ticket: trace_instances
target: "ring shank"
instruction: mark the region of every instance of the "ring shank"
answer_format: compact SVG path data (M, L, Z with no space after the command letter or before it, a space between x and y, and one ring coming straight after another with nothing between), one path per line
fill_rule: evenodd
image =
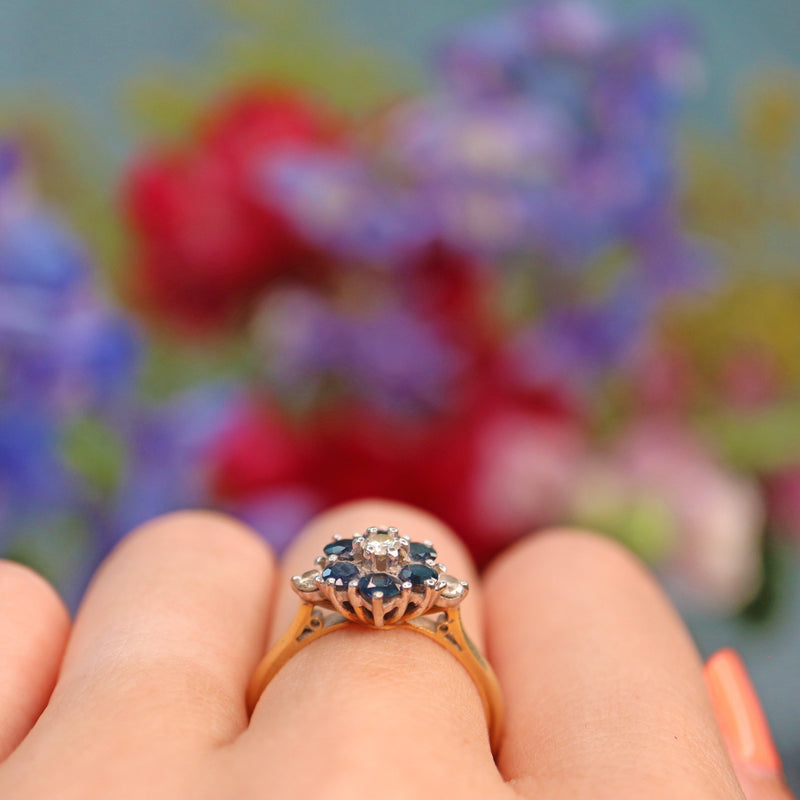
M418 617L395 625L371 629L377 632L395 629L411 629L431 639L451 653L467 671L476 686L485 711L492 753L497 755L502 727L502 698L498 681L491 667L468 636L462 622L460 608L443 609L439 614ZM307 645L326 635L342 628L356 625L335 612L326 612L311 603L302 603L291 625L258 665L247 692L247 709L250 716L266 687L286 662Z

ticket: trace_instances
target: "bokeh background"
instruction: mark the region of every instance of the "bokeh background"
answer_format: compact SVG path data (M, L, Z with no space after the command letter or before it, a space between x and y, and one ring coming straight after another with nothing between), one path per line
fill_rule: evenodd
M0 5L0 549L46 572L75 607L93 566L128 529L152 514L189 504L224 508L248 520L279 549L320 507L361 494L385 494L425 505L455 525L481 561L527 530L553 523L585 524L622 540L654 566L707 654L725 644L741 650L767 709L793 787L800 789L800 306L800 8L789 0L516 4L480 1L380 4L363 0L204 3L175 0L77 4L7 0Z

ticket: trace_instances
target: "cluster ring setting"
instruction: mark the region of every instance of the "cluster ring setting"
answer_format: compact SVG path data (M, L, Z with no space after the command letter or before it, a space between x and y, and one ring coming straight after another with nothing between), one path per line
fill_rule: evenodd
M460 605L469 592L468 583L452 576L438 559L437 551L431 541L413 541L391 525L369 527L347 539L335 534L309 571L291 577L291 586L302 602L293 622L258 665L247 692L248 713L252 713L266 687L286 662L295 654L314 641L337 630L355 625L378 631L405 629L424 635L451 653L467 671L476 686L485 712L492 751L496 754L499 746L502 718L502 701L499 685L491 667L466 633L461 618Z
M324 547L324 554L316 560L316 568L291 578L292 587L303 601L334 610L351 622L381 627L401 624L421 615L458 606L468 593L468 583L448 575L446 566L436 561L437 553L431 541L413 542L399 534L397 527L381 527L372 527L350 539L335 536L333 541Z

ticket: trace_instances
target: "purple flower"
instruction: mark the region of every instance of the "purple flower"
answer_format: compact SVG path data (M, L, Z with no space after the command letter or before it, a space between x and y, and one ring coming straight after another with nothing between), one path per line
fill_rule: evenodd
M634 353L642 347L652 307L652 300L634 284L622 282L612 295L602 301L565 304L556 308L535 324L523 328L508 344L506 354L511 372L525 385L553 384L571 387L575 391L582 394L590 391L598 377L612 370L623 368Z
M267 376L287 393L291 392L295 398L310 393L315 396L326 389L344 392L385 408L411 412L442 407L447 400L449 390L465 366L464 356L444 340L434 325L393 301L387 301L359 311L344 311L309 293L297 291L278 296L265 306L257 321L256 338L262 352Z
M0 221L0 367L3 376L0 393L5 399L34 404L57 416L81 414L128 396L139 362L139 333L92 286L92 266L82 245L58 221L29 198L17 166L10 179L1 186L4 215Z
M683 94L696 59L689 34L682 22L664 17L641 29L617 29L590 5L580 2L549 2L521 6L466 30L445 49L445 89L424 100L401 105L385 122L386 136L379 155L359 161L353 154L280 161L265 178L265 191L313 241L340 254L346 261L385 266L401 264L415 250L435 240L493 261L543 256L552 267L590 268L596 258L634 236L644 217L659 215L675 202L671 127L677 101ZM474 79L473 92L463 88Z
M517 23L526 33L527 45L531 51L545 55L586 59L596 55L611 44L615 27L596 5L580 0L560 0L556 2L547 2L525 5L511 12Z
M14 405L4 402L0 407L0 544L23 525L28 523L39 514L63 506L70 499L70 489L74 487L59 456L59 431L51 418L30 407Z
M224 429L236 407L237 388L224 384L214 384L183 392L167 401L152 407L143 407L129 420L125 434L130 446L125 479L120 488L107 523L108 536L111 542L118 540L133 528L155 516L182 508L203 507L209 503L207 476L210 450L215 440Z
M111 481L100 475L92 465L92 447L87 441L76 441L73 432L88 424L100 438L103 430L119 431L121 440L132 414L140 352L140 338L136 328L93 287L93 267L83 246L68 229L38 202L30 187L24 155L19 148L4 142L0 148L0 528L4 540L25 548L26 531L47 528L47 520L68 519L90 530L89 550L104 540L104 505ZM109 450L99 456L100 464L112 464L111 443L94 444L94 451Z
M306 487L289 488L281 487L263 493L229 509L241 520L252 527L268 541L278 553L283 552L295 536L311 519L315 514L322 510L322 504L313 491Z
M530 68L547 60L590 60L613 43L613 26L593 4L572 0L557 2L528 3L464 27L444 48L440 66L447 90L458 96L469 98L483 98L528 91L534 70Z
M417 205L415 196L371 175L366 165L350 157L323 153L316 156L305 154L301 157L273 158L262 175L262 192L269 205L279 205L303 234L320 247L337 254L343 259L387 267L397 264L431 238L430 221Z
M706 290L714 286L720 275L710 255L701 244L682 233L672 211L668 208L662 215L655 213L638 221L632 233L634 251L638 262L637 278L642 289L654 298L665 298L676 294Z
M11 141L0 139L0 187L14 176L19 167L20 158L18 150Z
M86 256L81 246L57 221L46 214L34 211L6 220L0 231L0 281L10 289L24 289L32 293L37 292L53 303L68 290L73 290L88 278Z
M711 272L702 249L683 233L677 211L673 127L679 102L697 81L700 70L691 32L681 18L661 16L636 25L616 25L592 5L572 0L524 4L463 29L442 50L440 89L423 99L402 104L382 120L383 141L373 152L279 161L264 178L264 190L311 240L337 254L348 266L380 268L401 297L404 264L425 246L435 242L512 274L529 270L544 313L524 327L531 369L572 364L584 377L622 366L633 342L647 336L650 318L662 300L677 291L695 290L706 285ZM402 342L388 335L397 309L347 316L320 303L304 302L286 312L268 371L279 383L296 387L318 384L323 373L338 387L367 383L359 392L424 405L447 394L444 387L464 365L436 344L436 332L412 317L399 324L407 331ZM602 301L582 301L581 283L614 253L625 260ZM406 359L412 344L427 357Z

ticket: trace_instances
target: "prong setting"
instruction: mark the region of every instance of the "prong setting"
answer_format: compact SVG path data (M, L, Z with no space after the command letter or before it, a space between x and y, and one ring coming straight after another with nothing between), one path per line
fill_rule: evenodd
M445 566L437 561L437 553L431 541L415 542L392 526L371 526L364 531L355 533L349 539L336 534L314 562L314 569L291 578L291 585L303 601L334 611L350 621L382 629L390 628L411 619L457 606L469 591L466 581L459 581L447 572Z

